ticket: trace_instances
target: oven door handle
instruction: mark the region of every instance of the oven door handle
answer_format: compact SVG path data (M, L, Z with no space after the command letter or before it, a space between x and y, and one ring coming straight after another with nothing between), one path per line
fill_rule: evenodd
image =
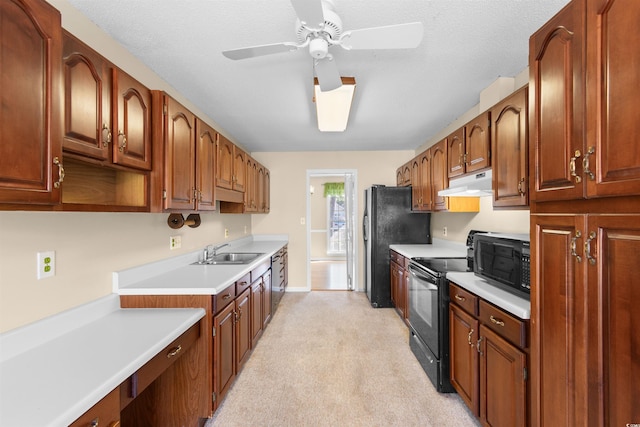
M420 270L419 270L411 265L409 265L409 271L411 275L415 277L422 282L427 290L433 291L437 291L438 287L434 284L431 282L431 278L423 274L421 274Z

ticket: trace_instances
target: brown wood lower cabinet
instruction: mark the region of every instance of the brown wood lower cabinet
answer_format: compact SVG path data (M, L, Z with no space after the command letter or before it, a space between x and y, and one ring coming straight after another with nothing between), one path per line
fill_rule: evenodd
M408 265L409 259L392 250L390 252L390 270L391 300L397 312L405 323L409 324L408 316L409 298L408 292L409 278Z
M261 264L216 295L131 295L121 296L121 304L122 308L141 307L183 308L188 307L204 308L206 313L201 322L201 332L200 337L185 356L176 361L172 369L173 373L160 385L156 385L157 381L150 385L151 392L145 391L140 396L147 395L146 411L170 410L176 412L180 417L175 425L198 425L200 419L209 418L220 404L255 347L262 332L271 318L271 260ZM181 395L191 397L178 407L174 402L183 400L161 389L173 390L168 385L181 382ZM155 425L137 422L132 425ZM157 415L146 415L158 419Z
M450 290L450 348L451 360L450 371L451 383L473 413L480 418L483 425L511 427L528 425L527 370L527 322L512 316L471 293L451 283Z
M70 427L92 427L96 426L115 427L120 427L120 387L115 388L115 389L102 399L70 425Z

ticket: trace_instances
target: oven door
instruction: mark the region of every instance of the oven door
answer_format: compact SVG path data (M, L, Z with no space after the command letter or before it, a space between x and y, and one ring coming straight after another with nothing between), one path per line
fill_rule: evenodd
M439 338L439 318L438 314L439 302L439 278L419 267L410 263L409 266L410 277L409 286L409 321L419 338L426 344L437 359L440 359Z

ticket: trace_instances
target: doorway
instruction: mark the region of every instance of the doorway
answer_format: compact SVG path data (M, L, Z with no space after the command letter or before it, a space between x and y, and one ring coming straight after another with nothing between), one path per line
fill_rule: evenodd
M355 235L356 231L356 170L307 170L307 177L307 287L311 290L354 290L357 282L356 273Z

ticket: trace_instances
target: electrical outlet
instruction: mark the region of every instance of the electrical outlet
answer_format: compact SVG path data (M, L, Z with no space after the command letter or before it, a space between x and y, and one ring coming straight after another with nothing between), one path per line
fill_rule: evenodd
M244 234L247 234L247 226L244 226Z
M446 226L444 226L442 232L443 236L447 236L448 231Z
M37 279L39 280L44 278L51 277L55 275L55 251L48 251L44 252L37 252Z
M306 223L306 219L303 217L300 218L300 223L301 225L305 225Z
M171 236L170 239L170 250L173 250L181 248L181 236L177 235L179 236Z
M224 237L227 238L229 237L229 230L225 228L224 231Z

